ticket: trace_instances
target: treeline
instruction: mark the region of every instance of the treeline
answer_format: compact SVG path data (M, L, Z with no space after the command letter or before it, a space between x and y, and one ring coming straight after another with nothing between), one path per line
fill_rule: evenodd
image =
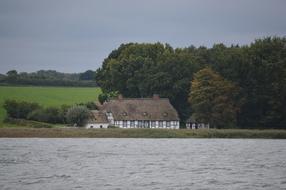
M75 86L86 87L84 86L90 87L97 86L97 85L94 79L95 79L95 72L91 70L87 70L86 72L80 73L63 73L52 70L42 70L35 72L30 73L22 72L19 73L15 70L11 70L6 73L6 75L0 75L0 84L5 85L24 85L45 86Z
M208 122L219 128L237 127L242 128L286 128L286 37L266 37L268 38L259 39L248 45L243 46L235 45L228 47L223 44L215 44L212 48L202 47L172 48L170 45L158 43L154 44L144 44L133 43L123 44L117 49L111 52L108 57L104 60L102 67L96 71L96 81L102 89L104 93L109 93L113 91L117 91L127 97L150 97L155 93L160 94L160 96L169 98L171 102L178 111L180 116L184 122L190 115L196 120L200 120L203 122Z

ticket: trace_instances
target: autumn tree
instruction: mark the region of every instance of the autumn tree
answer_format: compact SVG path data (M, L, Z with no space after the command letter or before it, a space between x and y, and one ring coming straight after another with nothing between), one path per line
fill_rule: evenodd
M204 68L196 73L192 82L191 83L191 90L189 100L193 112L192 117L196 120L201 122L208 123L213 127L218 128L227 128L236 126L236 117L239 107L236 99L239 91L237 87L231 82L226 80L221 76L210 68Z

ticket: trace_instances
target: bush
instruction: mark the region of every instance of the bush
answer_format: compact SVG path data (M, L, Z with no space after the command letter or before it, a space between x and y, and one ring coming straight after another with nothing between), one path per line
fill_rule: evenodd
M90 110L98 110L98 108L95 102L89 101L91 102L84 103L80 103L76 105L82 106L85 106L86 107Z
M74 125L72 124L76 124L78 126L84 126L89 116L89 112L91 112L84 106L74 106L67 110L66 118L68 123Z
M7 113L8 117L16 118L27 119L27 116L33 111L40 108L40 105L36 103L32 103L23 101L9 100L5 100L4 104L3 106Z
M35 121L51 123L66 123L66 119L65 116L70 106L64 105L63 104L60 108L54 107L42 108L39 104L22 101L10 100L6 100L4 103L4 108L6 109L8 118L23 119L33 120Z
M61 116L61 112L60 108L50 107L48 108L47 109L46 107L45 112L47 116L47 121L45 122L52 123L63 123L64 117L65 116Z
M27 118L27 119L32 120L44 122L51 123L64 123L64 115L61 110L60 108L50 107L48 108L43 108L35 110L30 113L29 114Z
M44 112L44 109L39 109L35 110L29 113L27 117L28 120L42 121L46 121L46 116Z

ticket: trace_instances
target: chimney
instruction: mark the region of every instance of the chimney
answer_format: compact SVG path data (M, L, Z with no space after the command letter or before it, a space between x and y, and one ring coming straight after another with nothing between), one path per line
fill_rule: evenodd
M157 94L153 94L153 99L155 100L159 100L160 98L161 97Z
M123 95L121 94L118 95L118 100L123 100Z

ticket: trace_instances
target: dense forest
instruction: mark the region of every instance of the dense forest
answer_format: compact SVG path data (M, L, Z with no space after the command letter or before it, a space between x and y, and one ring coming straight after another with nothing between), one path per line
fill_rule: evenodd
M243 128L286 128L286 37L266 37L268 38L258 39L248 45L241 46L235 45L228 47L223 44L216 44L209 48L192 46L185 48L172 48L170 45L158 43L152 44L145 43L141 44L135 43L122 44L119 48L111 52L108 57L104 60L102 67L97 70L95 76L96 81L106 94L117 91L127 97L151 97L154 93L158 94L162 97L167 97L178 111L180 116L183 121L192 116L195 120L203 122L209 122L213 127L222 128L236 127Z
M21 72L19 73L15 70L11 70L6 73L6 75L0 74L0 85L25 85L46 86L95 86L97 85L95 81L94 80L95 76L95 72L91 70L88 70L82 73L63 73L52 70L42 70L35 72L29 73L25 72Z

